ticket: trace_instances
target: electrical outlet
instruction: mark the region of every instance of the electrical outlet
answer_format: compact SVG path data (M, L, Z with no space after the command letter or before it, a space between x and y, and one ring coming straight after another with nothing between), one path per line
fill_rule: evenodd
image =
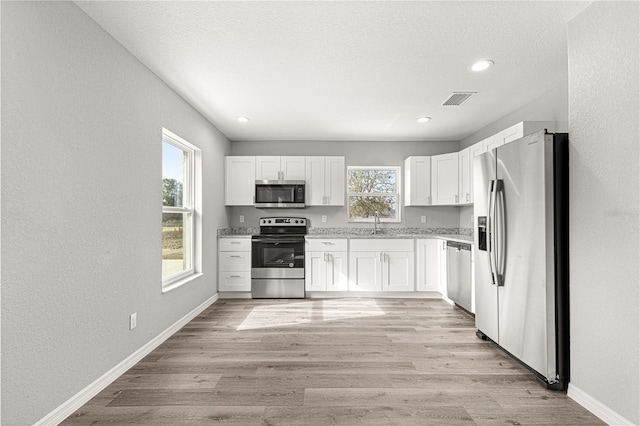
M245 222L245 218L244 215L240 215L239 217L239 221L240 223L244 223Z
M421 217L421 223L424 224L426 223L426 216L424 215L422 216Z
M322 215L321 219L322 223L326 223L327 221L327 217L326 215Z
M132 330L137 327L137 311L136 313L132 313L130 316L130 321L129 325L131 331Z

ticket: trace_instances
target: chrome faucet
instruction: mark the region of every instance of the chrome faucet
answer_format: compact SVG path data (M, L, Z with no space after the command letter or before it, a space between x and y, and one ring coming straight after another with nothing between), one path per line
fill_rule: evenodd
M374 227L373 234L376 235L378 231L378 227L380 223L379 212L377 211L375 211L374 216Z

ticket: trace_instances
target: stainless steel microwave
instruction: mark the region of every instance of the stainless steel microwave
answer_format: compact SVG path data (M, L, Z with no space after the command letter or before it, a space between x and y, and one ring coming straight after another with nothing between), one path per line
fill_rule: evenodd
M255 180L255 207L272 208L305 208L305 181L301 180Z

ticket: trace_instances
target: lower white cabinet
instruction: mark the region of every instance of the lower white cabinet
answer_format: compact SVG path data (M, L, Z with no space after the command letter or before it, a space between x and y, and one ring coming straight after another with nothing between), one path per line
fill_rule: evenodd
M440 292L441 273L440 266L440 248L438 239L418 239L416 243L417 247L416 253L417 273L416 286L418 291L427 291Z
M349 256L349 291L414 291L415 285L413 240L407 239L359 239L351 241Z
M225 292L229 291L238 292L251 290L251 238L225 238L219 240L219 258L218 291Z
M305 246L305 287L306 291L348 291L348 264L347 239L307 239Z

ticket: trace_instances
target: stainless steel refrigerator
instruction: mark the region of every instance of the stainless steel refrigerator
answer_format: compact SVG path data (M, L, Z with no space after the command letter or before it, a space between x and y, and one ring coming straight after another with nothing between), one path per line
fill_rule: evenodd
M506 144L474 158L473 170L474 176L475 271L476 323L479 337L492 340L535 373L550 389L565 390L569 379L568 226L568 135L563 133L550 134L543 130Z

